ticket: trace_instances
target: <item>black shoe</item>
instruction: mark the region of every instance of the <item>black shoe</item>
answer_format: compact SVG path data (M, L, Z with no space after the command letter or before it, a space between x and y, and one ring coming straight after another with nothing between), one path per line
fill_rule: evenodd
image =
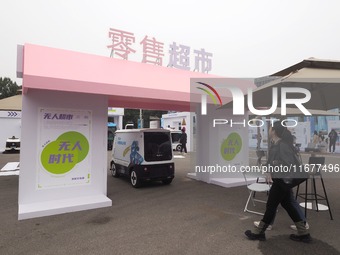
M245 235L249 238L247 239L254 240L264 241L266 240L265 233L256 234L251 232L252 231L248 230L245 233Z
M311 234L301 235L291 234L290 237L291 240L297 241L301 242L308 243L312 241L312 239L310 235Z

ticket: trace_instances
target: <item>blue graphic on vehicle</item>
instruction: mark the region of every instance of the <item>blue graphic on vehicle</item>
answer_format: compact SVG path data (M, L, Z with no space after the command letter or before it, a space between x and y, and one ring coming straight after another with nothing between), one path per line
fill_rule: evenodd
M138 153L139 149L138 145L138 141L133 141L131 147L130 161L132 164L139 165L144 161L143 157Z

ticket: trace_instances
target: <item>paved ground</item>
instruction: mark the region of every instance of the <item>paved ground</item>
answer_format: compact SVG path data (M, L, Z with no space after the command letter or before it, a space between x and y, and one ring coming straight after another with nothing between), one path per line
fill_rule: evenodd
M288 239L289 234L294 233L289 228L290 220L284 210L280 208L273 231L267 231L267 242L250 241L245 238L243 232L247 229L252 228L253 220L258 220L259 216L242 212L248 194L245 187L225 188L189 179L185 176L190 170L190 154L184 159L176 159L176 177L171 185L166 186L157 183L148 185L140 189L133 189L126 179L116 179L111 177L108 170L108 196L113 202L113 207L19 221L17 220L18 202L18 176L0 176L0 254L104 254L262 254L340 254L340 203L338 199L340 188L339 184L340 179L335 178L325 180L334 218L331 222L328 212L308 211L308 220L311 226L311 233L315 241L311 244L296 243ZM0 154L0 169L8 162L19 161L19 154ZM327 162L339 162L339 157L333 156L327 158Z

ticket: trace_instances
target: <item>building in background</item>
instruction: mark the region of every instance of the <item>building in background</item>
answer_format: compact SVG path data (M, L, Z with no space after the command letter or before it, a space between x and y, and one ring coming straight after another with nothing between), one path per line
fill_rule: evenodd
M187 112L171 112L173 113L164 114L162 115L161 126L163 128L165 128L176 131L180 131L184 126L186 128L187 138L187 150L190 151L196 151L195 148L196 125L196 115L195 113Z
M123 129L123 124L124 108L119 108L109 107L108 110L108 123L115 123L117 129Z
M20 139L21 135L21 121L22 99L22 94L10 97L6 98L0 100L0 128L1 126L0 133L0 152L5 151L6 144L6 140L9 138L15 137Z

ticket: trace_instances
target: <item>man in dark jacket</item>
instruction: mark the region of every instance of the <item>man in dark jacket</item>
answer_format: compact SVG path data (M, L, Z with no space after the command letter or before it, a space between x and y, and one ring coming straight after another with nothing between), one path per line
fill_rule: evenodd
M184 148L184 152L187 153L186 142L187 144L187 135L185 131L186 131L185 127L184 127L181 129L182 133L180 137L181 149L181 154Z
M332 129L329 134L328 136L329 138L329 152L334 153L335 151L335 147L338 136L337 133L334 129Z

